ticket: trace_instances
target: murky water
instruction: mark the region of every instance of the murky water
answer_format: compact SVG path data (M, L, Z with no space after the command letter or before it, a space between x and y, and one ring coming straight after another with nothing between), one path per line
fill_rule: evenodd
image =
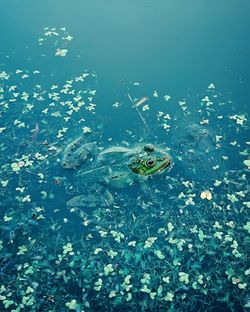
M0 311L243 311L249 308L249 198L249 66L249 3L245 1L235 2L184 3L167 1L127 1L89 2L44 1L38 4L27 0L21 3L17 1L3 3L4 13L1 19L0 78L0 266Z

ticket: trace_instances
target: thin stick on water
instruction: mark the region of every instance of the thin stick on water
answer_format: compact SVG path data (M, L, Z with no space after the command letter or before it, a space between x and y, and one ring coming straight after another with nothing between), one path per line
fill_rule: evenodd
M108 168L110 166L106 165L104 166L103 166L89 170L82 173L79 175L81 176L94 172L100 170L104 168Z
M148 130L149 128L149 127L146 122L142 115L138 109L135 105L134 101L133 100L129 94L127 92L127 95L133 105L134 109L135 108L141 119L147 128Z
M133 106L131 107L133 108L141 106L142 104L148 100L148 98L146 97L144 97L140 100Z

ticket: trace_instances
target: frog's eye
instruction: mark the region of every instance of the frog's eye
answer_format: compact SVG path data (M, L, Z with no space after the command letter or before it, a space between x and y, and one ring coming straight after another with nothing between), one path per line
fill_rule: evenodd
M157 162L153 159L148 159L146 162L146 166L150 168L154 166L156 163Z
M154 145L150 144L146 144L144 147L144 150L147 152L153 152L155 149Z

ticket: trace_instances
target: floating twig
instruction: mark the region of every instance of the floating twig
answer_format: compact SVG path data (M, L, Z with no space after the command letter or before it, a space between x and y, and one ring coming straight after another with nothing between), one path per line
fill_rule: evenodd
M142 104L142 103L146 101L145 99L143 102L141 102L144 98L140 100L137 104L134 104L134 102L130 95L128 93L127 95L133 105L132 107L135 108L141 119L147 128L148 130L149 128L149 127L146 122L142 115L138 109L137 107Z

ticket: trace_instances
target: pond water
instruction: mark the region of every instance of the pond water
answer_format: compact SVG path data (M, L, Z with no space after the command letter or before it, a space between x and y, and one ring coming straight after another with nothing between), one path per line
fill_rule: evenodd
M250 71L249 15L250 5L248 1L211 1L207 2L158 0L118 1L47 1L2 1L0 38L0 311L7 311L214 311L246 311L250 308L249 283L250 268L249 253L250 235L249 202L249 105Z

